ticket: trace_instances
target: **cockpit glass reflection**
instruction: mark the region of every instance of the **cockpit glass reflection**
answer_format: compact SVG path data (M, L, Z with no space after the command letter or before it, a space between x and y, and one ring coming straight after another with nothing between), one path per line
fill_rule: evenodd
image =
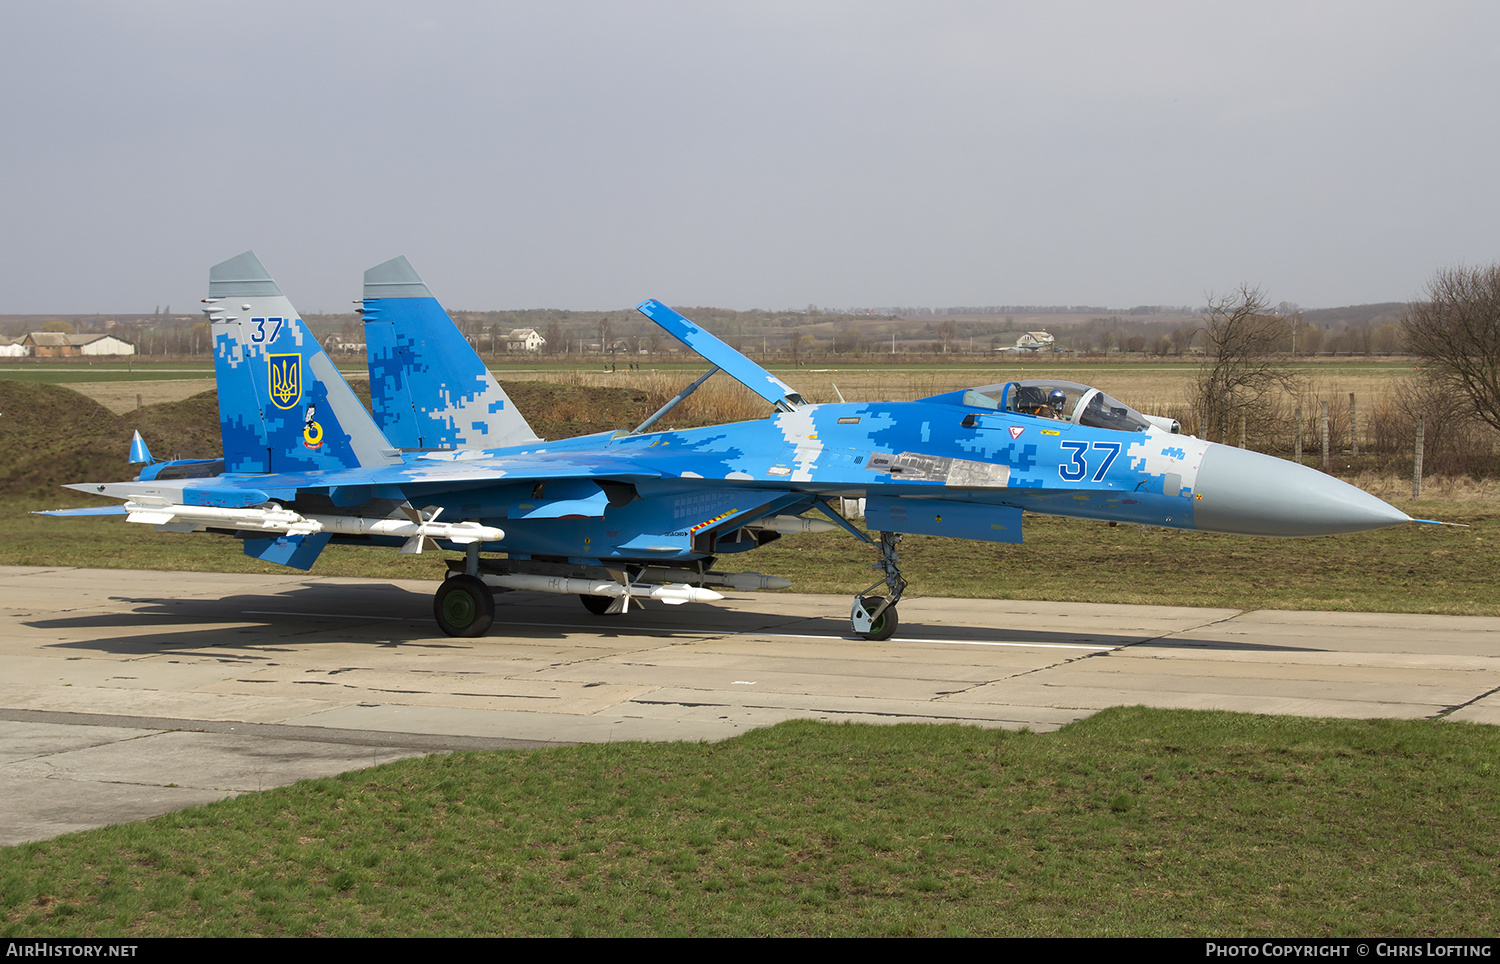
M1129 432L1144 432L1154 428L1174 432L1180 431L1175 422L1168 418L1145 416L1128 405L1097 389L1074 382L1055 380L1026 380L976 388L974 392L990 400L998 409L1090 427Z

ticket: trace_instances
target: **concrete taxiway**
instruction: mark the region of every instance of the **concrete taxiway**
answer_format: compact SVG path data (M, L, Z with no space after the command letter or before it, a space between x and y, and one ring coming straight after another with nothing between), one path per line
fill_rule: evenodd
M614 740L718 739L790 718L881 722L946 722L1048 731L1109 706L1133 704L1338 717L1437 717L1500 724L1500 618L1233 610L909 597L900 606L901 628L893 640L874 644L850 636L846 596L734 593L715 605L655 606L623 616L591 617L575 598L518 592L499 596L496 625L485 638L442 637L431 619L431 582L376 583L292 573L272 576L10 567L0 575L0 845L144 817L232 795L428 752Z

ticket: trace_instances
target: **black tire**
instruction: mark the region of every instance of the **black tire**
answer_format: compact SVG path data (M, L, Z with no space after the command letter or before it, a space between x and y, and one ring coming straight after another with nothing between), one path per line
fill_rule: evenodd
M614 597L597 595L580 594L579 598L585 608L594 615L606 615L609 608L615 602Z
M882 641L891 638L897 630L899 624L896 606L892 604L874 620L869 631L861 634L863 638L873 641ZM877 607L879 604L878 599L868 599L866 603L874 603Z
M434 599L434 615L439 627L449 636L474 637L484 635L493 623L495 607L493 592L480 578L466 574L448 577L436 592Z

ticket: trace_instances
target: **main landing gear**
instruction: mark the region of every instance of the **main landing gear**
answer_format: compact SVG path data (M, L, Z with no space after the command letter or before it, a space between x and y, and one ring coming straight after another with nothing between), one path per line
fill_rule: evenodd
M434 614L436 621L446 635L461 637L477 637L485 634L492 625L495 612L494 590L479 577L479 545L476 541L467 546L463 572L450 572L440 585L434 597Z
M439 627L449 636L472 637L484 635L492 625L495 612L494 591L477 576L466 574L452 574L441 584L434 597L434 614Z

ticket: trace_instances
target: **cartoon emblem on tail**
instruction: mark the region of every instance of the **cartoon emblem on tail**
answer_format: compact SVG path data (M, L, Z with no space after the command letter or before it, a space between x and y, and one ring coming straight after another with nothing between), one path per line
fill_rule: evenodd
M320 424L314 418L316 411L316 405L309 405L305 412L304 442L307 447L315 449L321 445L323 440L323 430Z
M288 410L295 408L300 400L302 391L301 380L301 354L273 354L269 356L270 390L272 402L277 408Z

